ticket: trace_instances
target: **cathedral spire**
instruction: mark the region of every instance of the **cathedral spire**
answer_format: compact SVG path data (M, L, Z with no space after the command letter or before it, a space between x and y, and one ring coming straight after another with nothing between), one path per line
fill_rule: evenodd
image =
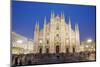
M37 22L36 20L35 29L36 31L37 28Z
M52 17L52 10L51 12L51 19Z
M51 11L51 17L50 19L51 25L54 21L54 15L55 17L54 11Z
M75 30L76 36L75 34L76 38L76 43L77 49L76 47L76 52L80 52L79 48L80 44L80 37L78 24L75 24Z
M45 15L44 22L44 28L46 25L46 17Z
M63 18L63 12L61 12L61 18Z
M65 21L65 19L64 12L61 12L61 18L64 23Z
M51 19L54 18L54 11L51 11Z
M63 18L65 18L64 13L62 10L61 14L61 18L65 19Z
M68 20L69 26L71 29L71 21L69 16L69 22Z
M45 15L44 22L44 33L45 35L46 27L46 17Z
M78 24L75 24L75 31L78 31L79 33L79 29Z
M37 21L37 28L39 32L39 21Z
M69 33L69 42L70 46L69 44L70 48L69 46L69 52L72 53L73 52L72 45L72 34L71 23L70 16L68 21Z
M34 40L36 38L38 38L38 34L37 34L39 31L39 25L37 21L36 21L34 33ZM38 39L36 39L36 40L37 40Z
M52 13L52 17L54 18L55 14L54 15L54 10Z

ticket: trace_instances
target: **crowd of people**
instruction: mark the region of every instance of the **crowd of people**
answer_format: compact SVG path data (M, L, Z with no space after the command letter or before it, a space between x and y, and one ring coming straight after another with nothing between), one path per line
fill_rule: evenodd
M92 53L88 52L80 52L80 53L66 54L61 53L55 54L22 54L18 55L14 54L12 56L12 66L17 66L30 65L44 64L53 63L60 63L67 62L65 63L70 62L77 62L84 61L88 61L91 59L87 59L91 57L89 56L95 54L95 52L90 52Z

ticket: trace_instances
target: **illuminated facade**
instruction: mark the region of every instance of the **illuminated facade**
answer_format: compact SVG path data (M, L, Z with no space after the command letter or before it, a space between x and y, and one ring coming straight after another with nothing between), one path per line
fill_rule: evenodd
M40 24L36 23L34 33L34 39L31 39L31 40L25 37L14 32L12 32L12 54L20 54L35 53L69 53L78 52L91 51L95 51L95 42L90 40L85 41L81 42L81 46L80 44L80 40L79 29L77 24L75 25L75 29L74 31L71 27L71 22L70 17L68 22L65 21L65 19L64 14L61 14L61 16L55 16L53 12L51 15L50 21L47 25L46 18L44 20L43 29L40 30L39 25Z
M32 40L30 40L25 37L14 32L10 33L12 34L12 39L11 37L12 43L12 54L23 54L32 53L33 51L33 44Z
M86 40L88 41L82 41L80 47L80 51L83 52L87 52L85 51L91 52L95 52L96 50L96 45L95 41L90 40L92 41Z
M34 33L34 44L33 53L67 53L80 52L80 40L79 29L77 24L75 25L75 29L74 31L71 27L71 22L70 17L68 22L65 21L65 17L63 13L62 12L61 16L59 16L57 15L56 17L54 13L51 13L51 16L50 21L47 25L46 17L45 17L43 25L43 29L40 30L39 25L39 23L36 23Z

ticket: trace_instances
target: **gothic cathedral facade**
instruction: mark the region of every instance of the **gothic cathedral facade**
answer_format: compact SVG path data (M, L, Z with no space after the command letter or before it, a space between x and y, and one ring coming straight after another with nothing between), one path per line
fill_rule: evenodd
M80 52L80 36L79 31L78 24L75 24L75 30L73 30L71 26L71 22L70 17L67 23L65 20L65 17L63 13L61 13L61 16L55 15L52 11L51 15L50 22L49 21L47 25L46 17L45 17L43 25L43 29L40 30L39 23L36 23L34 33L34 41L33 52L36 53L52 53L50 54L57 53L72 53L76 52L76 53Z

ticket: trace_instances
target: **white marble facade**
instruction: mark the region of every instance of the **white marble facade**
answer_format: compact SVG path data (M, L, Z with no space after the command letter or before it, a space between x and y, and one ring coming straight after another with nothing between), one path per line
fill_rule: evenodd
M72 29L71 25L71 21L70 17L67 23L65 20L65 18L64 13L61 13L61 16L57 15L55 15L52 11L50 20L47 25L46 16L43 23L43 29L40 29L39 24L39 22L36 23L34 33L34 37L33 41L34 41L33 53L67 53L80 52L80 35L79 31L78 24L75 24L75 30Z

